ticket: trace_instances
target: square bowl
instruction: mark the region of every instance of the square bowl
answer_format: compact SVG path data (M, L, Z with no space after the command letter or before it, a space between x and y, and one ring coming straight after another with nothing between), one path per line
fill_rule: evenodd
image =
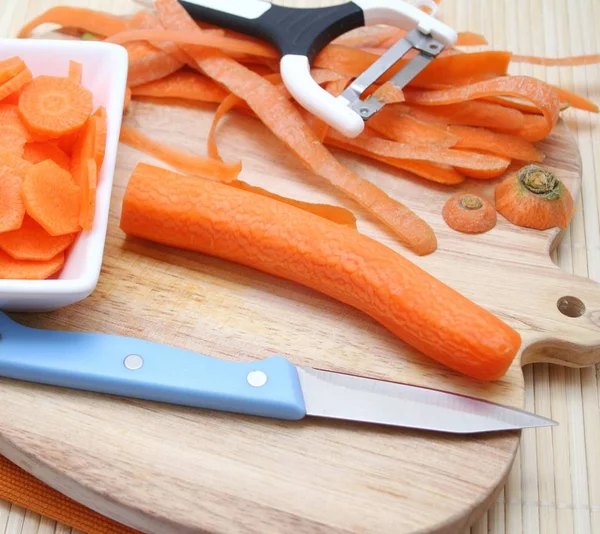
M105 106L107 118L107 137L105 155L102 166L99 170L94 221L92 229L82 231L66 253L65 264L61 271L49 280L0 280L0 309L4 311L38 312L55 310L85 299L95 290L100 274L103 260L113 182L128 72L128 56L124 47L110 43L74 40L44 39L0 39L0 60L18 55L31 70L34 78L39 75L67 76L69 60L80 62L82 66L82 85L92 92L94 111L100 106Z

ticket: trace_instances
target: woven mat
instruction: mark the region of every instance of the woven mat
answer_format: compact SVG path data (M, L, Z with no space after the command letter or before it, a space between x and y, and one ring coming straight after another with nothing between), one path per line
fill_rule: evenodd
M535 364L524 369L526 388L526 408L559 421L560 425L554 428L524 432L520 450L507 484L489 513L464 534L577 534L600 533L600 367L578 370L544 364ZM458 30L484 33L493 49L507 49L516 53L555 57L584 54L600 53L600 0L445 0L438 16ZM553 257L563 270L600 281L600 117L583 112L567 111L564 116L577 137L583 162L583 184L575 218ZM54 5L70 3L124 14L136 8L131 0L2 0L0 10L0 36L11 36L27 20ZM513 65L510 73L530 75L581 93L600 103L600 66L549 68L526 65ZM79 532L9 503L0 501L0 534L75 534ZM288 0L277 2L288 5L330 5L344 0Z

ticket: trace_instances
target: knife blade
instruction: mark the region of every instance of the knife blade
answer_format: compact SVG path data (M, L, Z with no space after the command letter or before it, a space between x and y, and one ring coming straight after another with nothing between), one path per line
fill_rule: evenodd
M463 434L513 430L556 425L554 421L514 408L448 392L299 366L280 356L273 356L259 361L229 362L170 346L135 338L108 334L37 329L21 325L0 312L0 376L17 380L191 407L293 421L310 416L441 432Z

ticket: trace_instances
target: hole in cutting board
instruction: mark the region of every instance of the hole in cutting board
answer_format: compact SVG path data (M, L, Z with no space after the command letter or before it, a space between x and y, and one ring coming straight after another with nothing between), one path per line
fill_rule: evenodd
M580 317L584 314L586 309L584 304L579 298L571 296L564 296L559 299L557 303L557 307L560 312L564 315L572 318L576 318Z

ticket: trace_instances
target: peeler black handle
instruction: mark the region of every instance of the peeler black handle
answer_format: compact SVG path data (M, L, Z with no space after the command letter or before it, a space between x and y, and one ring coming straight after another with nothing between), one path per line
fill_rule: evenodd
M180 0L181 4L194 19L212 24L258 38L273 45L284 56L290 54L306 56L311 63L315 56L332 40L351 30L366 25L363 10L353 2L335 6L316 8L293 8L280 6L261 0Z

